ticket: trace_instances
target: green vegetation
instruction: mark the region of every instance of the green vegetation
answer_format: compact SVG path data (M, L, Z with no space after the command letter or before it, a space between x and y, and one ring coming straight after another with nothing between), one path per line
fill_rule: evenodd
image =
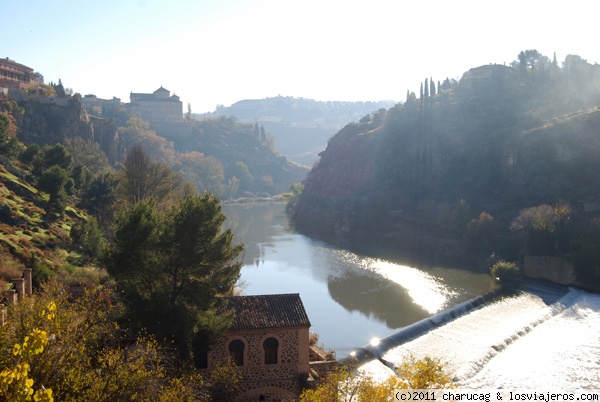
M229 327L231 316L214 317L211 328L202 328L203 318L214 313L221 295L230 295L238 278L241 264L235 261L243 248L239 245L233 246L233 235L230 230L222 232L221 227L225 218L220 209L219 201L212 194L206 193L202 196L192 196L184 198L163 213L159 212L153 199L142 201L121 211L116 219L115 240L108 253L106 263L108 271L117 281L117 286L127 301L126 318L138 329L144 328L160 339L173 340L184 358L191 358L194 341L198 336L207 339L207 334L218 333ZM198 346L201 350L209 345L204 344Z
M494 263L492 267L490 272L492 277L497 279L501 281L513 282L519 279L520 275L520 271L518 266L513 262L499 261Z
M275 153L266 137L262 139L260 134L255 134L253 125L237 123L234 119L218 118L199 121L192 120L186 127L186 132L176 136L169 135L168 129L161 130L161 136L146 122L136 117L130 117L122 126L115 128L125 148L131 152L135 146L140 147L148 157L157 163L168 167L186 182L192 183L199 192L207 191L223 198L262 196L271 196L285 191L290 183L301 180L308 169L291 163L284 157Z
M0 375L0 399L29 401L33 395L34 400L81 401L175 401L210 400L210 382L198 374L188 365L175 363L176 359L171 350L163 346L151 337L142 333L136 335L117 325L115 320L122 308L119 304L114 304L116 295L96 283L90 288L69 288L63 283L53 281L46 284L34 297L30 297L8 309L7 325L0 327L0 363L4 368Z
M240 264L237 259L244 246L234 244L232 231L221 229L224 220L219 199L211 193L197 194L193 184L183 182L184 173L172 170L169 151L158 155L168 158L163 161L152 158L142 145L132 143L122 165L112 164L98 145L78 135L52 142L63 135L54 133L37 142L42 127L63 127L71 117L69 126L86 132L77 97L68 96L60 84L48 87L67 100L66 107L36 101L48 95L36 92L23 109L17 102L0 100L0 287L4 289L27 268L33 269L35 295L8 309L7 325L0 328L0 391L2 400L136 400L208 400L235 392L237 377L234 367L219 368L220 377L202 378L194 367L218 335L230 326L231 314L216 314L224 295L230 295L239 276ZM168 144L149 131L144 121L132 119L123 133L128 141L144 136L169 150ZM241 172L249 176L247 165L240 165ZM162 149L149 145L151 152ZM12 354L17 348L24 353Z
M590 272L576 256L581 255L583 244L591 251L591 233L597 230L592 206L600 200L600 190L594 173L600 169L599 146L600 108L600 67L571 54L561 66L533 50L521 52L513 66L487 65L471 69L458 82L449 80L433 85L433 79L426 80L419 98L409 93L404 104L370 114L357 123L346 126L331 139L319 162L308 174L301 196L291 198L290 215L296 228L303 233L365 253L395 258L451 263L487 269L486 261L492 253L506 260L521 261L524 254L566 256L577 260L578 269Z

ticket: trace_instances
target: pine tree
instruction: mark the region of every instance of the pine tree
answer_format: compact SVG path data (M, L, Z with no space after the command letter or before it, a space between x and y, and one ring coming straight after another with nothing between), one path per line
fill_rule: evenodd
M108 271L116 280L128 303L127 318L138 328L145 328L159 339L173 340L184 358L191 358L195 338L209 339L226 328L231 316L214 316L215 309L219 307L222 299L218 296L230 294L239 276L241 264L237 259L244 246L233 244L233 232L221 229L225 219L218 198L209 193L184 198L165 213L159 212L153 199L145 200L120 213L116 222L115 239L106 261ZM205 328L206 323L210 323L210 328Z

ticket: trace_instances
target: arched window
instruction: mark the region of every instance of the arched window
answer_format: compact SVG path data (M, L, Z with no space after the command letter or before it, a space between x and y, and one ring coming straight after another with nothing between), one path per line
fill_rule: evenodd
M270 338L265 339L263 343L264 352L265 360L265 364L278 364L278 349L279 343L277 339L273 337L268 337Z
M245 347L244 342L238 339L235 339L230 342L228 347L230 355L234 362L238 366L243 366L244 362L244 349Z

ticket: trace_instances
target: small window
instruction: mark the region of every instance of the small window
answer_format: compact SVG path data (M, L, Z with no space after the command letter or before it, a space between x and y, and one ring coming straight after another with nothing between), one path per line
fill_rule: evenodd
M245 347L244 342L238 339L235 339L229 343L229 347L228 347L230 355L234 362L238 366L243 366L244 362L244 351Z
M277 339L273 337L269 337L263 342L263 346L265 355L265 364L278 364L278 349L279 343Z

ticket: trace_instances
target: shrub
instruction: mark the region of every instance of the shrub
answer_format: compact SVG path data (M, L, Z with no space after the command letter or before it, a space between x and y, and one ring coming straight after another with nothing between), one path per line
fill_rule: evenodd
M0 279L1 279L8 283L14 278L19 278L22 276L22 272L24 268L23 264L16 260L11 256L4 253L0 253L0 255L3 259L2 264L0 267Z
M491 273L492 277L496 278L502 281L514 281L519 279L520 275L520 271L518 266L513 262L507 262L502 260L495 263L491 268Z
M364 373L355 373L347 367L342 367L335 371L329 373L319 384L316 389L305 389L300 396L300 402L318 402L343 400L374 401L382 401L393 400L395 393L400 389L443 389L452 388L451 378L446 372L445 364L438 358L425 357L419 360L411 355L406 357L397 369L397 376L391 376L384 381L379 381Z
M98 257L104 244L104 239L98 226L97 221L93 218L91 218L82 224L77 223L72 226L70 233L74 245L75 245L94 260Z
M96 288L79 295L72 295L57 282L48 282L41 291L8 309L7 325L0 327L0 379L0 400L29 400L37 394L37 400L48 400L89 401L162 401L205 400L207 387L200 376L191 372L187 373L185 367L172 368L173 357L168 350L161 349L154 339L142 335L137 337L122 331L114 320L116 311L107 300L107 291ZM17 384L13 379L23 380Z

